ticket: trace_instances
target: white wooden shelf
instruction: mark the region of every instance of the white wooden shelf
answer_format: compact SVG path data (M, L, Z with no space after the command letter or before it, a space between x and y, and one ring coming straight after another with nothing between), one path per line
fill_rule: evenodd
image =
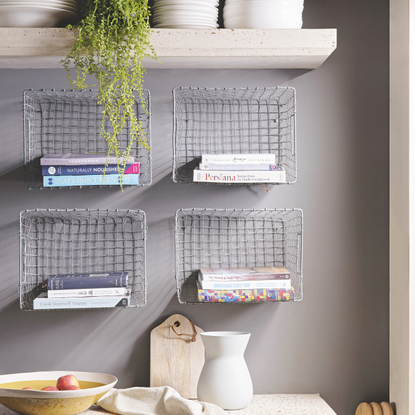
M149 59L144 62L146 68L174 69L183 68L205 68L289 69L314 69L320 66L336 48L336 29L194 29L152 29L151 41L162 63ZM70 30L63 28L0 28L0 68L62 68L60 60L69 53L73 44L72 34Z

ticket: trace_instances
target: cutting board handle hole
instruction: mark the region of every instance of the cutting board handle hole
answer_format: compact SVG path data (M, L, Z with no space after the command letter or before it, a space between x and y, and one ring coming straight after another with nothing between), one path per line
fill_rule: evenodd
M175 327L179 327L180 326L180 322L178 321L175 322L171 327L174 333L178 336L187 336L191 337L191 341L194 342L198 339L196 339L197 333L196 328L192 320L189 320L190 324L191 323L193 331L193 334L179 333L176 332Z

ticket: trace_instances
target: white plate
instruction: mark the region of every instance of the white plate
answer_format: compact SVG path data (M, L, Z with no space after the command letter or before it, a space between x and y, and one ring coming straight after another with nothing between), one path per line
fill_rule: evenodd
M59 10L49 7L17 6L0 6L0 27L56 27L62 22L76 23L78 20L78 16L75 12Z
M16 2L24 2L29 4L32 3L39 3L39 2L43 3L47 3L51 5L51 6L56 5L60 5L73 7L77 8L77 2L75 1L54 0L19 0ZM0 4L3 3L14 3L13 0L0 0Z
M18 2L13 2L9 0L8 2L2 1L0 3L0 7L9 6L14 6L45 7L49 7L53 9L60 10L69 11L75 13L77 13L77 8L66 5L59 5L55 3L53 4L41 2L31 2L29 3L24 0L16 1Z

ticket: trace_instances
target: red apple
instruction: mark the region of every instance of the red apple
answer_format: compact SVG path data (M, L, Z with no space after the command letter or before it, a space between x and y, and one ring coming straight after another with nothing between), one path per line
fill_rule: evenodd
M70 385L74 385L78 387L79 388L80 387L79 383L77 379L74 375L69 374L67 375L62 376L57 380L56 387L60 390Z
M59 389L54 386L47 386L45 387L44 387L40 390L47 391L59 391Z
M28 387L30 386L22 388L24 390L36 390L32 387Z
M80 390L80 387L79 387L75 385L69 385L67 386L60 390L63 390L61 391L70 390Z

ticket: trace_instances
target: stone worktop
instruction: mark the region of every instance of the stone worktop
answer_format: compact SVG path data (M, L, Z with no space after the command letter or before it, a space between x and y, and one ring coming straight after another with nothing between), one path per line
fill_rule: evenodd
M234 415L337 415L330 407L318 394L265 394L263 395L254 395L253 402L245 409L234 411L227 411L227 413ZM83 412L82 415L108 415L110 413L97 406L94 406ZM1 405L0 406L0 415L16 415L14 412Z

